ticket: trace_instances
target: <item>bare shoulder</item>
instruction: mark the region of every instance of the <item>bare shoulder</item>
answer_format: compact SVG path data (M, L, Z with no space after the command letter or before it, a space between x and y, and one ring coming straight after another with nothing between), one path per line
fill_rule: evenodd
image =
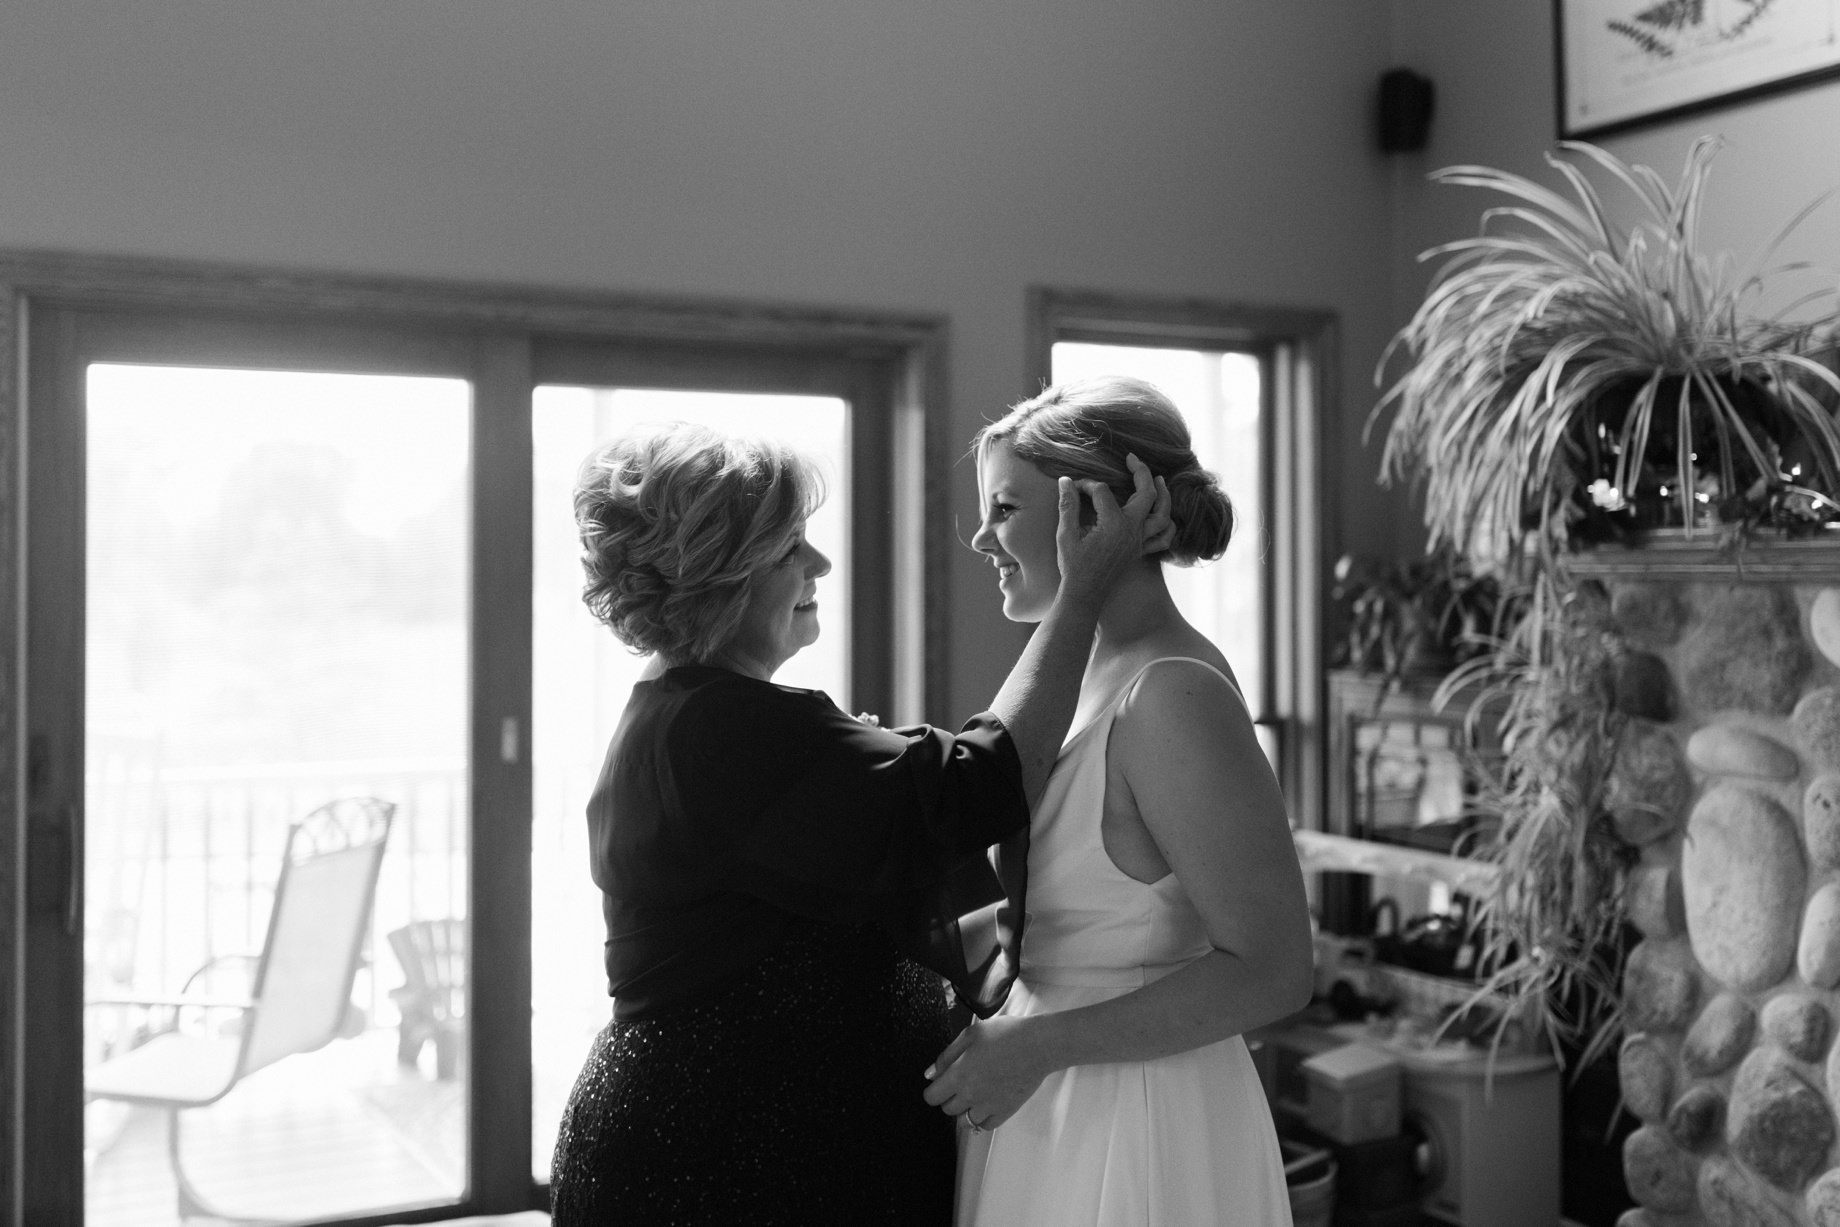
M1199 646L1205 651L1160 654L1143 661L1120 705L1119 716L1124 723L1152 727L1168 722L1189 727L1191 731L1204 734L1216 730L1218 720L1233 723L1251 720L1238 680L1229 664L1214 646L1203 640Z

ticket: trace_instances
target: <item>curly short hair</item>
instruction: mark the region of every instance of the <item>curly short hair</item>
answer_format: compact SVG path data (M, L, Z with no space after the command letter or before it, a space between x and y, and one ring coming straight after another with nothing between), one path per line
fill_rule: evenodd
M972 443L979 462L994 443L1009 443L1017 457L1030 463L1049 476L1103 481L1121 504L1131 496L1135 487L1124 457L1134 453L1154 475L1164 478L1169 490L1175 535L1163 558L1180 566L1221 557L1230 542L1235 523L1231 502L1213 473L1201 467L1180 411L1158 388L1142 380L1117 375L1057 384L1013 406L1004 417L983 427Z
M597 447L580 465L573 496L585 577L583 600L590 612L636 653L658 653L669 666L710 660L733 638L746 607L751 576L789 549L803 523L824 499L823 479L813 463L791 449L769 440L726 436L707 428L680 421L628 435Z

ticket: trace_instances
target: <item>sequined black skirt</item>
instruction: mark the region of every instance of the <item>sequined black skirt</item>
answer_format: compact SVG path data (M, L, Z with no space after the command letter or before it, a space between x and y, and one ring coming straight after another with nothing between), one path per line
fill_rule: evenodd
M612 1023L599 1035L566 1106L551 1174L554 1227L732 1224L799 1227L882 1225L943 1227L950 1222L956 1141L951 1120L922 1100L925 1069L951 1037L939 977L905 960L876 928L811 924L715 998L658 1018Z

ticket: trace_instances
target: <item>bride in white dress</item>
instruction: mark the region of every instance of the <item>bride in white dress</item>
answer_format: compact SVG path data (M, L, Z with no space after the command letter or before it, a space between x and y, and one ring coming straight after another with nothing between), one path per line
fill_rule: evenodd
M1181 416L1164 395L1142 381L1114 378L1057 386L1017 407L977 437L982 522L972 544L995 563L1007 618L1040 621L1057 591L1057 477L1096 478L1129 493L1126 454L1136 454L1168 490L1146 527L1145 560L1116 585L1103 607L1073 726L1031 823L1021 973L1002 1012L959 1035L935 1063L926 1099L962 1120L957 1227L1290 1227L1288 1195L1269 1107L1240 1034L1298 1011L1310 998L1311 942L1304 888L1281 795L1227 661L1174 607L1161 567L1219 557L1232 533L1231 504L1194 457Z

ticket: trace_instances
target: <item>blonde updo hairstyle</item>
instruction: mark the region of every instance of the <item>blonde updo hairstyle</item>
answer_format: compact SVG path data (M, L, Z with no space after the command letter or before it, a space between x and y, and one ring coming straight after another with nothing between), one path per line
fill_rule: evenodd
M1229 545L1235 522L1231 502L1213 474L1200 466L1180 412L1164 394L1148 382L1118 375L1057 384L1014 406L1003 418L982 428L973 443L980 464L991 445L1010 444L1016 456L1054 478L1094 479L1104 482L1121 504L1131 497L1135 487L1124 457L1134 453L1155 477L1163 477L1169 489L1174 536L1162 559L1182 566L1220 557Z
M824 499L822 479L812 462L772 441L731 437L688 423L674 423L617 439L592 451L578 472L573 498L585 576L583 599L590 612L636 653L658 653L668 666L711 661L731 641L745 612L752 575L790 550L801 525Z

